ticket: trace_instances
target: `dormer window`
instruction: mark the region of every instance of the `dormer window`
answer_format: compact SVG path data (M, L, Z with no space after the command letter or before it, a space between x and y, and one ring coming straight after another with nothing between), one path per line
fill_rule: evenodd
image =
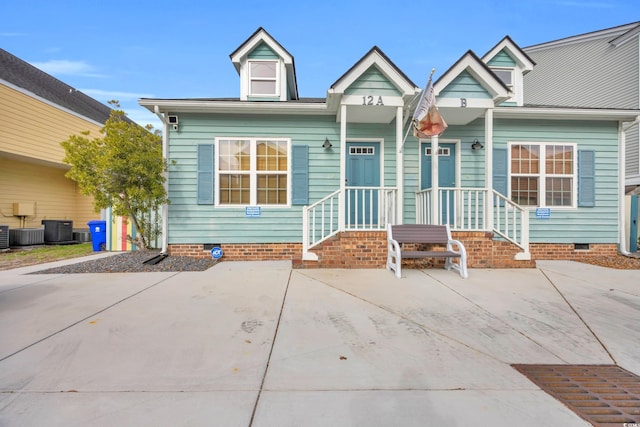
M293 56L274 39L261 27L230 55L233 64L240 76L240 101L285 101L298 99L298 93Z
M519 94L521 87L517 83L516 71L515 68L504 68L490 67L494 73L505 85L509 90L510 94L510 98L504 101L509 104L514 103L518 104ZM520 81L522 80L520 76Z
M278 83L278 62L265 60L257 61L249 61L249 78L250 96L263 97L268 96L272 97L279 96Z
M536 64L506 35L501 41L482 57L482 61L489 66L496 76L510 91L510 97L500 105L522 106L524 103L523 76L532 70Z
M507 68L501 69L495 68L491 70L493 70L496 75L509 89L513 94L514 90L513 68Z

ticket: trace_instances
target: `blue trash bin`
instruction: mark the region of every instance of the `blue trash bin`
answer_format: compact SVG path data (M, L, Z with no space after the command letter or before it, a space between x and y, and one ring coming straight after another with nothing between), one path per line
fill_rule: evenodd
M96 252L102 251L106 244L106 221L100 220L93 220L88 222L91 234L92 240L93 251Z

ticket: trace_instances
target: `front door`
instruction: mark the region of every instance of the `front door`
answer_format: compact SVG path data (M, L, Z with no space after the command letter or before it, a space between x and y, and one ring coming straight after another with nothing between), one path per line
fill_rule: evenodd
M347 151L346 166L346 187L351 187L346 193L347 219L347 227L351 228L372 225L377 225L379 208L378 204L379 198L377 189L380 185L380 142L347 142L346 147Z
M438 153L438 186L441 188L452 188L456 186L456 152L454 143L439 143ZM434 152L429 142L423 142L421 145L421 189L428 189L432 187L432 159ZM441 191L440 204L441 207L442 223L446 223L453 224L454 202L453 191Z

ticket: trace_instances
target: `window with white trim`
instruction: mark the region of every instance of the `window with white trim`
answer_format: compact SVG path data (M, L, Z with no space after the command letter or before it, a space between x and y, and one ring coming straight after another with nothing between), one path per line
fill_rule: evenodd
M218 156L216 164L217 200L217 205L289 205L290 161L291 144L289 139L259 138L243 138L239 139L219 138L217 142L217 150Z
M513 92L514 90L514 79L513 77L514 69L510 68L492 68L492 70L501 81Z
M506 86L510 92L510 98L504 102L514 102L518 99L517 92L522 88L516 88L515 77L515 68L495 68L491 68L494 73Z
M278 61L264 60L253 60L249 62L249 95L261 97L270 96L279 96L278 87L278 65Z
M510 143L510 189L511 199L516 203L523 206L548 207L576 207L577 201L577 148L575 144L546 143Z

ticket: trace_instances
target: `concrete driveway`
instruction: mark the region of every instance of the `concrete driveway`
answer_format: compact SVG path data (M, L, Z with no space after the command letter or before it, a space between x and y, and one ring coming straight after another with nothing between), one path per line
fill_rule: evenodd
M0 272L0 426L382 426L588 426L586 422L512 368L510 364L615 364L640 375L640 271L609 269L571 262L539 262L537 269L471 270L468 281L447 270L404 270L400 281L387 270L292 270L289 262L223 262L205 272L59 275L24 274L44 266Z

